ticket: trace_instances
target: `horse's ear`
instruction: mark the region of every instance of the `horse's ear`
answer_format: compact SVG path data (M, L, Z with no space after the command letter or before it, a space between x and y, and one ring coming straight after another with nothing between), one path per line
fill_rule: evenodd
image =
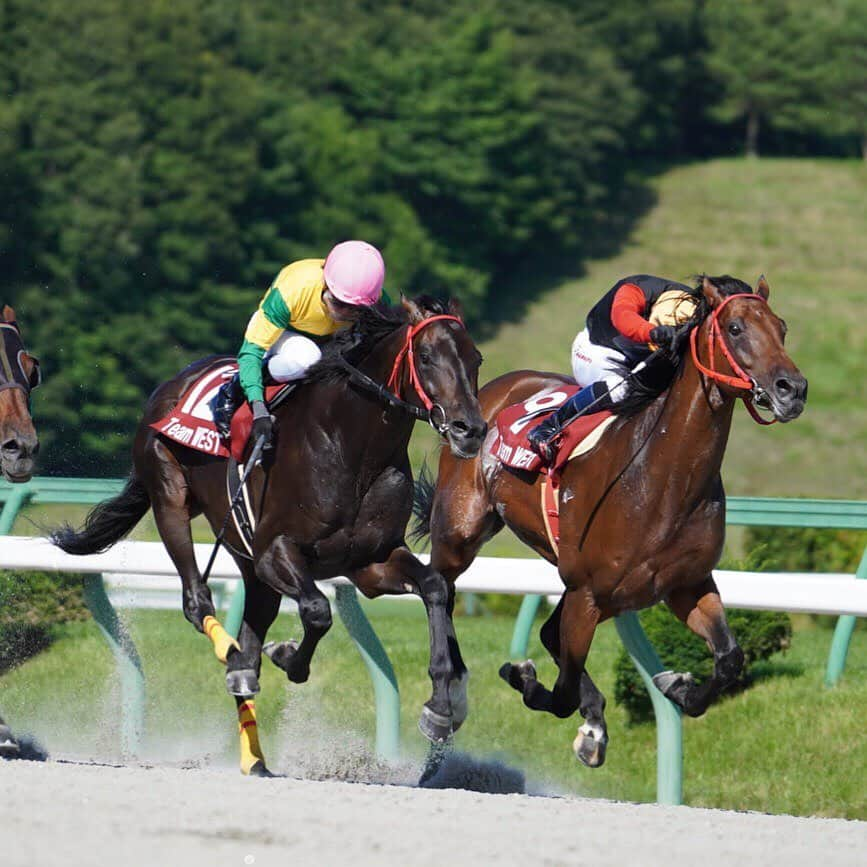
M712 310L721 304L724 298L722 291L708 277L704 275L702 283L702 290L705 298Z
M768 300L770 292L770 287L764 275L761 275L756 285L756 293L766 301Z
M463 307L459 299L452 297L449 301L448 309L450 315L458 317L463 321L464 315Z
M425 318L422 309L411 299L401 293L400 303L407 312L409 316L409 320L413 325Z
M16 315L14 309L9 305L4 305L2 313L5 322L10 323L14 323L16 320Z

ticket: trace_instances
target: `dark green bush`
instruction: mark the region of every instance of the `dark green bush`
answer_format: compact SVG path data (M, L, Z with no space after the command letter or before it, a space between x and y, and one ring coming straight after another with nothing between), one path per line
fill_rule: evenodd
M690 671L699 681L711 675L713 668L712 656L704 641L689 630L663 605L639 613L640 621L666 668L683 672ZM788 647L791 636L791 622L788 614L783 612L759 612L734 609L727 611L728 622L745 654L745 666L740 679L733 689L742 689L750 684L750 665ZM625 649L621 647L615 665L615 700L626 708L630 723L652 720L652 704L642 681Z
M845 572L855 572L867 545L867 531L804 528L752 527L746 532L746 546L749 550L761 553L762 564L760 571Z
M31 572L24 573L0 572L0 674L42 650L51 643L54 627L60 623L83 619L88 613L84 602L82 576L78 574Z

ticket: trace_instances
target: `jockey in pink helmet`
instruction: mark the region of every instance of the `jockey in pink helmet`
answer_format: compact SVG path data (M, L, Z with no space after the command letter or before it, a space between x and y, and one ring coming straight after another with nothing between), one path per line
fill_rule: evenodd
M385 273L384 261L377 248L363 241L351 240L336 244L325 260L309 259L293 262L282 269L249 321L238 356L239 374L222 387L211 403L215 422L221 434L228 438L232 416L244 397L252 404L254 421L251 437L255 441L263 434L269 446L272 436L272 421L264 402L263 362L274 382L287 382L300 379L321 356L319 344L355 319L358 307L375 304L381 297Z

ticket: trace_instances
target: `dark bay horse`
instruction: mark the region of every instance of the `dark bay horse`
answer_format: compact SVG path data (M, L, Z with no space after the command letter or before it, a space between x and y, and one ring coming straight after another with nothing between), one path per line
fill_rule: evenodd
M429 481L416 489L419 530L431 532L433 568L452 584L476 557L482 544L507 524L523 542L557 567L566 588L554 612L541 629L541 640L560 670L552 691L542 685L531 662L503 665L500 673L530 708L566 718L579 709L585 720L572 747L588 767L603 764L607 739L603 698L584 667L596 625L616 615L665 601L676 615L711 647L715 663L713 675L700 685L688 674L665 672L654 679L662 692L688 714L697 717L738 676L744 656L729 628L712 573L723 549L725 522L725 500L720 470L738 397L767 407L780 422L794 420L804 409L808 384L784 350L785 325L766 304L770 289L762 277L755 292L739 280L705 277L696 290L699 305L690 332L691 351L681 362L669 389L650 395L614 422L596 447L567 465L560 483L560 556L549 542L540 505L541 475L505 469L483 454L472 461L457 461L444 451L435 488ZM479 394L483 415L490 426L501 409L571 379L553 374L523 370L507 374L485 385ZM461 664L455 659L455 676L461 675Z
M35 457L40 446L30 413L30 393L41 383L39 361L25 350L13 307L4 305L0 320L0 417L0 469L4 478L13 483L28 482L33 474ZM8 727L0 716L0 757L13 757L19 754L19 748Z
M433 741L444 741L462 721L460 695L448 690L453 674L449 644L455 641L445 578L413 556L405 544L405 529L411 513L413 483L407 448L416 415L427 417L445 438L457 461L477 455L486 431L477 398L480 355L461 320L459 305L422 297L395 307L365 308L356 324L329 342L307 380L275 412L278 434L271 461L251 475L250 502L262 505L256 520L252 561L236 553L245 550L233 527L226 537L245 582L246 606L237 645L216 622L211 595L196 564L189 521L202 512L217 533L228 509L225 459L207 457L166 439L148 426L167 414L195 376L226 358L200 360L155 390L148 403L134 443L134 469L123 493L93 509L80 533L65 527L53 539L63 550L80 555L104 550L125 535L151 507L160 533L183 581L183 613L198 630L206 632L227 664L227 688L237 699L241 728L243 773L268 773L256 735L254 704L263 645L284 594L297 601L304 632L302 640L267 645L266 652L294 683L306 681L315 646L332 625L330 605L314 581L347 575L366 596L417 593L426 605L430 629L432 697L423 708L419 727Z

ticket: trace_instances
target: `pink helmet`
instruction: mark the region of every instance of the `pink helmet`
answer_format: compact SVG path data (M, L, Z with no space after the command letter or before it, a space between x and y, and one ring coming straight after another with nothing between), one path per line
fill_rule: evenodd
M385 276L385 265L381 254L375 247L363 241L351 240L337 244L327 256L324 267L324 277L328 288L337 299L345 303L359 305L372 305L379 299Z

